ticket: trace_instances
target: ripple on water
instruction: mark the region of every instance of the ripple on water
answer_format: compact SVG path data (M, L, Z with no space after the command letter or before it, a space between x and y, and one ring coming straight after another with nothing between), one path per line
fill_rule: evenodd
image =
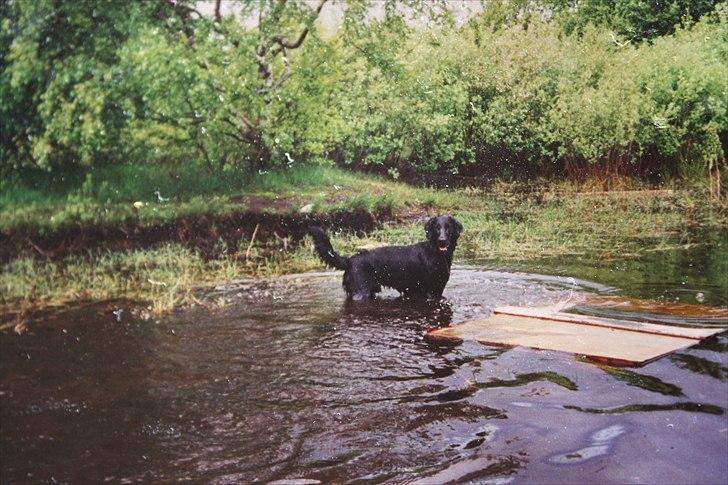
M486 483L559 480L566 464L575 480L635 481L602 460L613 460L653 481L712 481L727 466L728 434L724 432L726 336L674 357L653 362L637 372L601 367L563 353L519 348L493 348L473 342L434 342L422 338L429 329L489 313L493 307L569 301L614 289L582 280L457 266L442 302L406 301L387 291L381 300L362 305L345 304L339 273L298 275L262 282L240 281L213 289L211 296L229 299L230 305L221 309L198 308L173 315L157 324L91 312L83 313L84 324L40 327L21 335L0 334L0 416L2 420L2 482L115 480L181 480L231 482L296 480L300 483L363 481L417 482L476 481ZM689 430L690 440L675 430ZM677 471L670 463L683 463Z

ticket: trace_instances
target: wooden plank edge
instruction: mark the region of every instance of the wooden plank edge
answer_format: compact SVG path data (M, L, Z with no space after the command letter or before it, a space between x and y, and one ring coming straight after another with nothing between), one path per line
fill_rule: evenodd
M453 326L443 327L435 327L428 330L425 334L425 338L444 340L463 341L466 339L452 335L445 334L444 332L458 326L456 325Z
M512 344L506 344L498 342L491 342L475 339L468 339L454 335L448 334L443 331L457 327L457 325L450 327L438 327L428 330L425 335L425 339L453 342L460 342L471 341L476 342L494 347L508 349L520 346L526 348L533 348L527 346Z
M697 344L697 343L686 345L676 349L668 351L653 357L640 361L632 361L625 359L613 358L597 356L593 356L584 354L576 354L595 362L595 363L607 365L614 367L642 367L647 364L651 363L678 351L683 350Z
M699 341L713 336L724 331L728 330L728 328L709 328L703 327L694 329L707 331L702 335L686 334L679 331L669 330L665 331L661 328L654 327L677 328L685 328L683 327L676 327L662 326L654 323L638 322L628 322L648 328L639 328L625 324L619 321L600 317L591 317L579 315L574 315L561 312L549 312L543 307L533 307L529 308L513 307L505 306L507 307L498 307L493 310L495 314L499 314L522 317L536 318L545 320L615 329L634 332L680 338L685 338Z

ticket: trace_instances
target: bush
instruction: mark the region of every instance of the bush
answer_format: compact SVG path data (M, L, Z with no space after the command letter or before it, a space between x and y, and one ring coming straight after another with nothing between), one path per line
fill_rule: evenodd
M141 2L54 2L50 0L27 1L13 0L2 4L2 72L0 76L0 117L14 122L4 124L0 139L3 171L22 165L32 165L51 169L119 160L125 145L120 132L126 122L125 106L133 95L123 89L125 72L119 69L116 48L127 39L134 36L137 29L153 21L154 4Z
M402 25L391 26L384 23L372 28L367 37L355 40L345 48L346 77L336 92L336 102L343 117L345 137L341 147L342 157L346 163L383 165L425 171L456 168L466 156L465 151L467 100L467 85L460 68L452 62L446 49L439 45L439 34L411 31Z
M199 169L253 172L305 163L335 161L346 165L378 167L394 175L410 172L475 172L511 176L595 173L696 177L724 164L728 132L728 8L723 4L694 23L687 19L673 30L674 15L696 17L709 10L705 1L671 2L648 10L634 35L625 33L625 11L599 0L580 2L578 8L566 11L562 0L491 2L485 12L461 27L445 22L423 28L410 26L390 3L382 20L367 18L364 4L350 5L341 34L325 41L312 26L317 14L307 3L262 2L261 26L251 28L233 17L201 18L191 2L25 2L13 0L0 5L3 21L0 37L3 70L0 74L0 116L13 120L0 134L0 169L5 173L26 165L68 172L92 165L121 163L186 165Z
M674 33L677 26L694 22L713 10L716 4L715 0L663 0L659 1L625 0L616 1L610 0L581 0L577 9L560 9L562 27L567 33L576 32L583 32L589 24L605 27L614 31L624 38L634 41L648 40Z
M610 175L636 174L651 177L706 173L706 169L722 163L726 157L721 142L728 132L725 87L728 83L726 8L719 9L696 24L677 29L675 34L634 46L603 27L588 25L577 34L564 35L557 22L531 20L527 26L512 24L493 30L490 20L475 19L462 28L422 32L383 22L373 27L366 37L347 47L348 78L335 96L346 121L346 137L340 146L346 162L390 166L421 171L458 171L468 167L496 175L553 174L565 169L571 174L594 173Z

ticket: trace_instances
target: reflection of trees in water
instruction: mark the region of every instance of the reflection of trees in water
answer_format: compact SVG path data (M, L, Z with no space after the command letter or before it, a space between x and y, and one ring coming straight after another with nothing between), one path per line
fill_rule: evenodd
M691 412L719 415L723 415L726 411L722 408L714 405L690 402L679 402L670 404L634 404L610 408L588 408L571 405L563 405L564 409L574 410L591 414L620 414L634 412L671 411L677 410Z
M597 282L620 289L620 294L631 297L720 306L728 306L728 280L724 277L728 269L728 248L723 231L703 231L699 234L681 236L685 242L697 241L699 245L660 251L644 252L615 259L599 259L592 256L576 257L568 259L556 258L538 260L536 269L540 273L567 275ZM646 241L644 247L650 247L653 243ZM527 271L534 269L527 266L521 269Z
M726 376L728 373L728 368L727 368L719 363L704 358L689 354L675 354L670 357L670 360L678 366L689 371L704 375L707 375L720 380L726 380Z
M665 382L654 376L639 373L626 369L600 365L599 367L614 378L623 382L628 385L665 395L676 396L684 396L681 388L673 384Z

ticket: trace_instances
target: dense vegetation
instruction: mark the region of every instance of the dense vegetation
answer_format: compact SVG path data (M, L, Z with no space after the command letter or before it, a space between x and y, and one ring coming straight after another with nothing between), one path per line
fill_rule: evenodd
M725 3L703 0L674 0L662 2L584 0L579 2L523 0L488 2L484 11L460 26L446 13L415 2L386 2L381 16L370 16L367 2L349 1L338 32L326 38L314 27L321 6L294 1L241 3L238 16L200 13L195 2L8 1L2 4L0 99L0 169L6 181L38 169L74 176L101 165L130 164L192 165L202 170L250 173L297 164L332 163L356 167L372 166L396 176L403 171L464 173L473 172L504 176L616 174L641 176L657 181L666 177L718 178L728 150L728 9ZM429 22L407 22L414 13ZM254 27L240 18L258 18Z

